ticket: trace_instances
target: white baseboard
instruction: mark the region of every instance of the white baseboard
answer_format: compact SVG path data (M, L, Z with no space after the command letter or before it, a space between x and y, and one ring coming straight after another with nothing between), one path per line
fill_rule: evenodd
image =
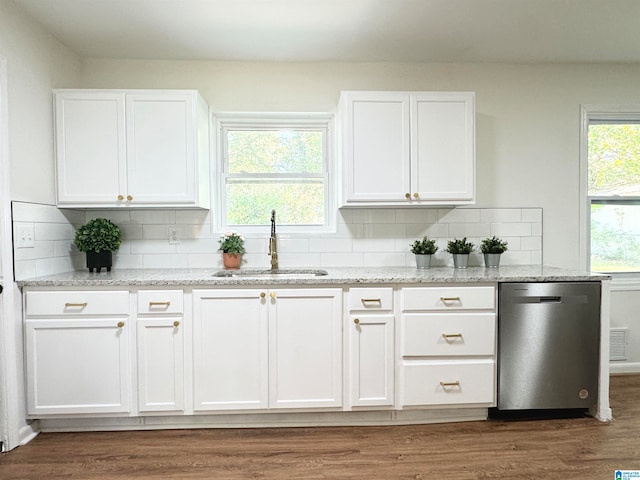
M36 437L40 432L38 425L38 422L32 422L32 423L21 428L19 432L20 445L25 445Z
M633 374L637 373L640 374L640 362L611 362L609 365L610 370L610 374Z

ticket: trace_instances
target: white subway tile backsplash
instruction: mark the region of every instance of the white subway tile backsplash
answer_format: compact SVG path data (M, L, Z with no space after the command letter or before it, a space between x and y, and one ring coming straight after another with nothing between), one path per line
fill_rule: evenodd
M177 253L176 245L169 245L168 241L154 240L142 240L140 241L130 242L130 252L134 254L173 254ZM166 255L169 256L176 256L174 255Z
M431 224L436 222L438 218L437 209L416 209L404 208L396 210L396 223L421 224Z
M136 240L143 240L143 225L119 224L119 227L121 231L123 239L126 239L127 241Z
M392 267L402 265L404 265L405 259L405 255L401 253L364 253L362 259L363 263L362 266L366 267L385 266Z
M481 209L481 221L484 223L511 223L524 221L522 219L522 209Z
M104 218L109 220L119 226L128 224L132 223L130 214L133 212L125 210L102 210L98 211L86 211L84 221L79 223L82 224L96 218Z
M542 224L541 222L539 223L531 223L531 235L534 236L542 236L543 233L542 228Z
M175 224L193 224L197 225L206 224L211 224L211 211L205 210L177 210L175 213Z
M379 253L392 252L396 252L396 240L393 238L367 238L363 239L355 239L353 242L353 252L375 252Z
M406 224L406 237L413 239L422 238L427 235L430 238L445 238L449 237L449 225L437 223L428 225L410 224Z
M491 226L490 234L500 237L513 236L520 236L520 237L532 235L532 223L492 223Z
M320 267L360 267L364 266L363 261L363 253L323 253L320 254Z
M438 209L438 223L481 223L481 209L451 208L453 209Z
M132 210L130 213L130 223L135 224L176 224L176 210Z
M149 254L144 254L142 261L142 268L146 269L153 268L169 269L176 268L188 268L188 256L186 255Z
M113 268L124 269L138 269L143 268L143 255L137 254L133 254L123 253L121 248L113 257Z
M390 224L396 223L396 209L360 209L353 211L353 223L374 224L374 223L381 224L389 223Z
M34 241L34 248L16 248L14 251L14 259L17 261L42 259L54 257L54 241Z
M75 232L72 226L68 224L48 223L35 223L34 226L36 240L44 241L53 240L74 240Z
M542 223L542 209L538 208L522 208L522 221L525 222L538 223Z
M80 225L85 223L85 217L86 213L82 210L58 209L51 207L53 210L53 217L52 221L55 223L65 223L75 225Z
M371 224L367 224L363 225L363 238L389 238L402 237L406 236L406 228L405 224L386 224L375 223Z
M542 241L541 237L538 236L534 237L522 237L521 240L520 250L541 251L542 247Z
M484 265L479 249L482 238L495 235L509 242L509 250L501 259L501 264L540 264L542 260L542 208L484 209L483 208L452 208L344 209L337 212L337 231L315 235L278 234L280 268L352 266L415 266L415 257L410 251L410 243L426 235L436 240L439 250L431 263L435 266L452 265L452 256L446 252L447 241L465 236L477 246L469 264ZM85 269L85 257L72 245L76 227L93 218L108 218L121 227L124 241L114 257L114 268L223 268L218 246L219 232L214 232L211 212L204 210L130 210L89 211L59 210L53 206L13 202L14 230L19 225L34 225L37 247L15 249L15 272L18 280L49 272L60 273L60 269ZM268 227L262 235L248 234L245 244L244 268L269 268L268 243ZM180 244L170 245L168 239L169 228L179 228Z
M12 202L12 209L13 221L40 223L52 223L54 219L54 212L56 208L52 206L39 204L18 202Z
M485 237L490 236L491 232L491 228L489 224L481 223L471 223L461 224L453 223L448 225L449 231L449 236L456 238L471 237Z
M309 252L325 252L329 253L334 252L352 252L354 249L354 244L357 240L344 239L340 238L336 239L324 238L313 238L309 240ZM284 247L280 250L286 251ZM278 244L279 248L281 246L279 242Z

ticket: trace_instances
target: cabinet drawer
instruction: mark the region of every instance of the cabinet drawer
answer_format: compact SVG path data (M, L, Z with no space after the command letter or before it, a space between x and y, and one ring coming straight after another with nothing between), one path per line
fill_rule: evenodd
M129 291L38 291L26 293L26 316L72 316L129 314Z
M183 290L142 290L138 292L138 314L181 314L184 312L183 303Z
M486 362L450 363L431 363L406 365L403 367L404 379L402 390L402 404L406 406L430 405L465 404L494 404L495 398L494 364L491 360Z
M349 291L349 311L360 310L375 311L378 310L393 310L393 288L351 288Z
M495 309L495 288L492 286L478 286L476 287L427 287L405 288L402 291L402 308L404 311L411 310L436 310Z
M451 356L474 355L495 355L495 313L410 313L404 315L402 319L402 356Z

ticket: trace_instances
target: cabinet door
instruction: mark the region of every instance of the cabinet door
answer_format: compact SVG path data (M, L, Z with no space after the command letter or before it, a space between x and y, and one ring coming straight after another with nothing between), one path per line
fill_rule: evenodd
M186 204L195 203L196 187L195 127L194 96L180 93L146 93L126 95L127 141L127 194L131 196L131 205L160 203L171 204Z
M362 202L407 202L405 195L410 192L410 133L409 118L410 108L409 95L395 92L344 92L342 100L343 116L344 180L344 202L356 205Z
M351 314L348 328L350 347L350 397L352 406L393 406L394 399L394 315Z
M266 292L259 290L197 290L193 292L194 304L194 410L251 409L266 408L268 403L268 314Z
M182 318L138 318L137 323L138 386L139 411L182 411L184 407L184 338Z
M274 408L339 407L342 403L342 326L342 292L338 289L277 289L270 292L269 304L269 407Z
M69 320L27 320L25 329L26 339L28 415L35 416L51 414L124 413L129 412L130 385L129 323L121 318L106 318L95 320L85 318Z
M437 92L435 93L420 93L412 96L411 111L411 164L412 194L417 193L420 201L436 201L443 204L449 201L455 203L472 203L475 198L475 120L474 94L469 92Z
M115 206L119 204L118 195L127 195L124 190L126 181L125 152L125 114L124 95L120 93L100 93L58 92L55 96L57 186L58 204L110 205Z

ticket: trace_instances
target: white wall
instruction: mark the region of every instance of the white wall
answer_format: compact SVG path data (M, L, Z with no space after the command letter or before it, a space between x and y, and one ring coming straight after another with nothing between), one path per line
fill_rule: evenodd
M583 269L578 253L579 233L579 125L581 104L640 104L640 90L636 84L640 74L640 65L514 65L492 64L444 64L267 63L146 61L90 59L82 62L81 87L112 88L193 88L199 90L214 111L334 111L340 90L471 90L476 92L477 129L478 207L540 207L544 208L544 264Z
M3 190L1 207L3 216L9 217L9 198L32 202L54 203L53 162L52 88L77 84L80 67L79 59L54 39L38 25L24 16L11 1L0 0L0 57L6 60L9 165L6 170L11 172L10 194ZM20 292L11 281L10 274L4 280L3 300L9 313L0 315L3 335L0 339L0 361L5 374L0 385L0 392L6 394L6 404L0 406L8 416L7 427L7 448L13 448L34 434L26 419L23 377L22 322ZM6 246L11 244L11 236L8 232L0 237L0 244ZM11 259L4 258L2 262L8 262L10 273ZM7 162L1 155L0 161Z
M80 68L79 58L16 8L11 1L0 0L0 54L7 59L8 93L9 142L12 185L12 198L16 200L55 204L54 189L53 133L52 114L52 89L77 85Z

